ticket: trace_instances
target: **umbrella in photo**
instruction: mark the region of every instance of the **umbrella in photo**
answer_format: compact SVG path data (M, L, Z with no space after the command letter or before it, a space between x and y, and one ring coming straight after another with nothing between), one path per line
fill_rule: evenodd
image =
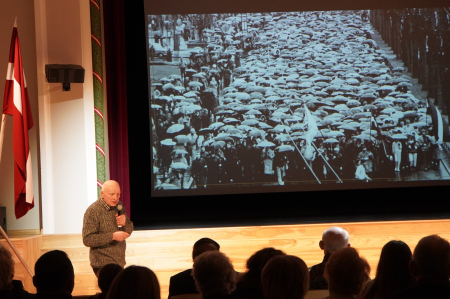
M261 147L263 148L270 147L274 147L275 145L274 143L267 141L264 140L257 144L257 147Z
M190 82L187 84L191 87L199 87L203 86L203 83L198 82L194 81L195 82Z
M283 152L294 151L295 148L293 146L289 145L283 145L276 147L276 149L275 150L279 152Z
M414 118L418 115L416 111L407 111L403 113L404 117L407 118Z
M212 124L208 127L211 129L217 129L225 125L223 124L225 123L219 122L217 122Z
M220 141L216 141L211 144L211 146L215 147L214 148L214 149L223 148L225 145L226 144L225 141L224 141L218 140Z
M346 124L347 125L341 125L336 128L347 131L356 131L356 128L350 125Z
M184 135L177 135L179 136L175 136L174 139L176 140L178 144L182 144L190 142L191 140L188 136Z
M262 122L261 121L258 125L260 129L266 130L267 129L271 129L274 128L266 123Z
M234 118L226 118L222 121L226 124L236 124L240 123L240 121Z
M341 137L345 136L345 134L339 131L330 131L322 134L326 137L332 138Z
M378 135L377 131L375 130L365 130L361 132L363 134L370 135L374 137L377 137Z
M220 111L219 111L215 114L218 115L227 115L235 113L233 110L222 110Z
M214 140L219 141L233 141L233 138L228 135L229 134L222 133L220 134L216 137L215 136Z
M242 125L246 125L253 126L258 124L260 122L254 119L248 119L246 120L241 123Z
M151 108L157 110L162 108L162 106L155 104L151 104Z
M202 128L204 129L200 129L198 133L200 135L206 135L212 133L214 133L214 130L210 128Z
M246 134L250 137L263 137L264 133L265 135L264 131L258 130L259 129L254 129L250 131Z
M275 139L276 140L282 142L286 142L290 140L290 135L286 134L278 134Z
M248 111L244 114L249 115L262 115L262 113L260 111L253 109Z
M174 149L171 153L172 155L176 154L174 155L180 155L187 154L189 153L185 150L179 149L175 150Z
M184 125L180 124L175 124L173 125L167 129L166 133L173 134L173 133L177 133L183 130L184 129Z
M377 139L372 136L365 134L361 134L356 136L355 137L361 140L370 141L377 141L375 140Z
M247 125L238 125L237 128L244 131L249 131L254 129L254 128Z
M408 137L404 134L396 134L389 136L389 137L396 140L406 140L407 138Z
M162 89L165 91L169 89L175 89L175 86L174 85L170 83L165 83L167 84L163 85Z
M176 145L176 141L175 143L172 139L166 139L160 142L163 145L167 146L171 146Z
M328 143L331 144L335 143L339 143L339 141L337 139L333 138L329 138L325 140L324 143Z
M173 163L169 166L173 169L176 170L186 170L188 167L188 165L184 163L180 162L175 162L177 163Z
M288 132L290 131L290 127L285 125L278 125L274 127L274 130L277 132Z

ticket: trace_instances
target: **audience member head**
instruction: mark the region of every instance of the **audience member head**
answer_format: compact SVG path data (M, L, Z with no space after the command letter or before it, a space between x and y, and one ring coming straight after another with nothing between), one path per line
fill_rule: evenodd
M350 247L349 239L349 235L347 231L340 227L334 226L329 228L323 232L322 239L319 243L320 248L323 250L325 254L329 254L333 253L341 248Z
M204 252L209 251L216 251L220 250L220 245L215 241L209 238L202 238L195 242L194 247L193 245L193 249L192 256L194 261L197 256L198 256Z
M262 270L268 261L274 257L280 255L286 255L283 251L279 250L269 247L270 248L265 248L256 252L248 259L246 264L247 272L238 278L237 288L237 292L250 292L255 296L252 298L263 298L263 294L261 280L261 276Z
M192 273L196 285L198 290L202 295L203 298L215 296L221 296L229 294L236 288L236 273L228 257L222 253L216 250L217 251L206 251L195 258Z
M114 264L111 263L104 266L99 270L98 275L98 285L100 289L103 294L107 294L112 283L115 278L123 269L120 265Z
M109 289L107 297L109 299L138 298L160 299L160 288L158 280L153 271L146 267L133 265L126 268L119 273L113 281Z
M371 288L366 297L367 298L386 298L390 295L413 285L413 278L409 271L409 263L411 260L412 254L408 245L401 241L392 240L383 246L381 253L376 274L376 278Z
M0 292L3 291L9 290L13 288L12 282L14 274L14 261L11 254L9 250L0 245Z
M308 290L309 286L309 274L308 269L304 261L296 256L286 255L279 255L269 260L263 269L261 278L263 291L265 298L270 299L300 299L304 297Z
M359 294L369 278L370 271L370 267L365 259L360 257L356 249L350 247L337 250L331 255L325 266L324 275L328 282L330 295L342 295L346 296Z
M272 247L268 247L260 250L256 252L248 259L246 264L247 268L249 271L253 270L257 270L262 271L262 270L268 261L274 257L280 255L285 255L285 253Z
M37 290L37 293L46 294L71 294L74 287L74 268L69 258L65 252L58 250L53 250L42 255L37 261L35 265L35 275L33 278L33 283Z
M410 264L410 271L417 281L424 278L439 279L448 279L450 274L450 245L448 241L436 235L431 235L421 239L415 248L412 260Z

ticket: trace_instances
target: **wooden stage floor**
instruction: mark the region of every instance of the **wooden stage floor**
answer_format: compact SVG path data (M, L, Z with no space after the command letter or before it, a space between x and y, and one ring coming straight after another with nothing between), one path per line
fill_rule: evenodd
M426 235L437 234L446 239L450 239L450 220L421 220L419 221L396 221L344 223L260 226L189 229L178 229L135 231L127 241L127 250L126 255L127 265L140 265L148 267L154 271L158 277L161 287L161 298L167 298L170 277L179 272L192 267L191 253L194 242L203 237L208 237L217 241L221 246L221 251L229 256L236 270L241 272L245 271L245 262L253 253L265 247L273 247L282 250L288 254L301 257L309 267L323 260L323 253L318 246L323 231L327 228L334 225L341 226L349 232L351 245L359 250L360 254L367 259L372 269L370 276L374 277L381 249L389 240L401 240L407 243L413 250L418 241ZM96 278L89 265L89 249L84 246L81 239L81 234L60 235L17 236L11 239L33 270L36 259L45 252L56 249L63 250L67 252L72 261L75 271L75 287L73 295L83 295L94 294L98 291ZM31 292L35 292L30 279L17 259L15 278L24 281L25 288ZM5 240L1 240L2 245L7 246Z

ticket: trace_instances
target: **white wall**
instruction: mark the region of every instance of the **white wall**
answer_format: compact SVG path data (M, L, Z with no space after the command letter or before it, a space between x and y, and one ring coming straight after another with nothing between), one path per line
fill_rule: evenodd
M89 1L81 0L62 1L58 0L35 0L36 36L36 50L37 60L39 101L41 157L42 207L43 230L45 234L60 233L81 233L83 215L87 207L96 200L96 183L95 138L93 92ZM71 91L62 91L62 84L45 82L45 64L73 64L82 65L85 70L85 84L71 84Z
M35 207L24 216L16 221L14 210L14 160L12 148L12 137L13 125L11 116L7 116L5 135L2 157L0 164L0 206L6 206L7 212L7 226L8 230L37 230L40 228L39 219L39 203L40 199L39 172L39 117L37 96L38 94L37 85L36 48L34 6L33 1L25 0L1 0L0 5L0 78L6 78L6 72L9 59L10 45L13 27L15 19L17 16L19 40L21 48L22 58L27 83L31 109L34 121L34 126L29 132L30 148L32 161L33 175L33 186ZM3 107L4 81L0 81L1 108Z

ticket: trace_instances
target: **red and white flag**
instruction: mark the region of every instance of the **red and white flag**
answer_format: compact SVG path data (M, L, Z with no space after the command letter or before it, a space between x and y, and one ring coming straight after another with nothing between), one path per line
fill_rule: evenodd
M3 114L7 114L13 116L13 148L14 158L15 214L17 219L25 215L30 209L34 207L34 199L33 192L31 158L28 131L34 126L29 101L26 82L22 64L21 54L16 23L13 29L10 51L9 62L7 70L4 99L3 108Z

